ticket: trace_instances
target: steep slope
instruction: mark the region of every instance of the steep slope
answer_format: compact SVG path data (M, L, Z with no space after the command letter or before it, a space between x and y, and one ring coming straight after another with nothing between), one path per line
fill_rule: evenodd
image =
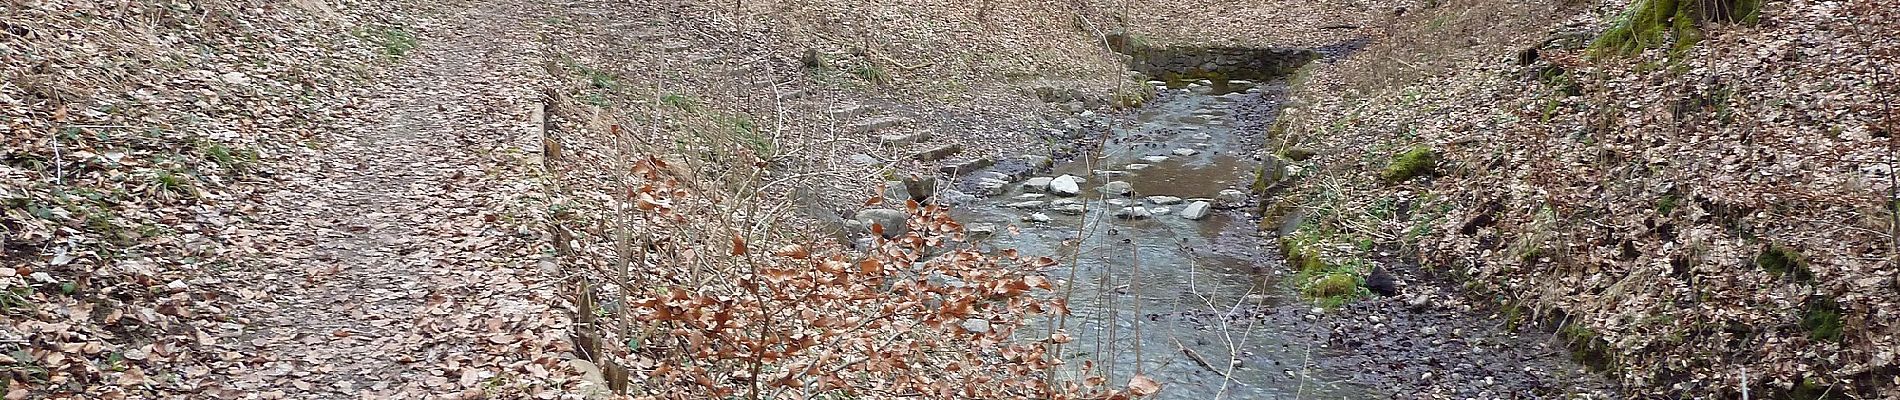
M1274 151L1292 162L1261 185L1281 197L1264 208L1271 229L1283 231L1290 252L1340 266L1375 259L1415 281L1429 276L1450 277L1519 322L1554 324L1578 357L1636 387L1653 387L1693 397L1739 397L1744 387L1801 398L1837 396L1867 398L1900 392L1894 307L1897 295L1893 180L1896 73L1894 9L1879 2L1496 1L1456 0L1424 3L1375 36L1375 44L1341 62L1317 65L1305 74L1275 136ZM1408 256L1381 259L1380 250Z

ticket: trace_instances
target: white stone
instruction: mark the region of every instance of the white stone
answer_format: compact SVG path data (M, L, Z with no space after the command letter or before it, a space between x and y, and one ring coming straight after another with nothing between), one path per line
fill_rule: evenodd
M1172 151L1172 155L1173 154L1180 156L1192 156L1198 154L1199 150L1188 148L1179 148Z
M1143 161L1147 163L1158 163L1163 162L1168 160L1169 156L1157 155L1152 156L1146 156L1139 158Z
M1081 193L1079 178L1071 175L1063 175L1050 181L1048 189L1052 193L1061 196L1075 196Z
M1158 196L1148 196L1144 198L1147 202L1158 205L1167 205L1178 204L1183 201L1181 198L1172 196Z
M1179 215L1184 218L1192 220L1200 220L1208 215L1210 207L1210 203L1203 201L1197 201L1187 205L1186 207L1182 209Z

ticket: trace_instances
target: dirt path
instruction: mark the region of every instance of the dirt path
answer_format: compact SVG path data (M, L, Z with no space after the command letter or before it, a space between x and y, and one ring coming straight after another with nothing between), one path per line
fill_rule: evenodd
M363 125L337 134L332 145L294 157L300 164L284 166L286 189L262 199L257 240L272 253L255 255L260 264L227 275L254 284L242 314L251 318L229 367L233 380L225 390L300 398L422 398L426 395L513 397L546 393L561 386L566 317L555 294L554 275L539 259L541 239L513 226L528 226L541 199L530 160L518 155L535 153L537 139L527 127L527 111L535 98L533 33L524 22L534 18L518 1L443 4L417 26L419 47L404 57L355 111Z

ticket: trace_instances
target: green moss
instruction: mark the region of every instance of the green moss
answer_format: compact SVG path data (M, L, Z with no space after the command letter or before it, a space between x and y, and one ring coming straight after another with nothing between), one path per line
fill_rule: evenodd
M1791 275L1798 282L1807 282L1812 281L1813 277L1805 262L1799 253L1792 249L1777 245L1771 245L1764 248L1756 258L1756 265L1778 277Z
M1789 390L1787 398L1795 400L1812 400L1835 399L1842 399L1846 398L1832 385L1827 384L1813 377L1803 377L1799 383Z
M661 97L661 102L666 105L671 106L683 111L692 112L697 108L697 102L691 98L683 94L675 93L671 93Z
M1802 328L1808 331L1810 339L1818 341L1840 342L1843 334L1842 330L1841 311L1835 302L1826 298L1819 298L1808 302L1805 313L1801 324Z
M1302 289L1302 293L1318 302L1323 307L1337 307L1351 302L1359 297L1359 279L1354 273L1346 271L1333 271L1321 275L1314 279Z
M1752 25L1759 20L1760 0L1640 0L1617 23L1597 38L1590 46L1591 53L1597 56L1614 55L1635 55L1643 50L1670 43L1669 51L1672 59L1679 59L1705 37L1699 25L1709 21L1736 22ZM1714 11L1716 15L1701 15L1705 11Z
M1432 174L1437 166L1437 155L1433 150L1427 147L1419 146L1400 154L1392 159L1381 173L1381 178L1390 183L1397 183L1406 181L1416 177Z
M1656 207L1657 212L1665 216L1669 215L1678 206L1679 198L1672 194L1670 195L1666 195L1658 199Z
M1279 154L1285 159L1297 162L1309 159L1317 155L1317 153L1310 149L1295 147L1282 150Z
M1616 358L1609 348L1609 343L1592 330L1579 324L1571 323L1559 327L1559 334L1565 339L1573 360L1594 371L1614 371L1616 366Z

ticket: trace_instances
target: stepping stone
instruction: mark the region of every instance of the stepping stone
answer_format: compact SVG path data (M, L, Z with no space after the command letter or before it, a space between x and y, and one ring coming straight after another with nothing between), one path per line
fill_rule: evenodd
M1181 148L1175 149L1172 153L1178 156L1192 156L1198 154L1199 150L1188 148Z
M863 120L851 126L850 129L856 133L867 133L900 125L909 122L909 119L900 117L882 117L880 118L874 118Z
M953 175L970 173L994 165L994 160L988 157L979 157L979 158L950 163L939 168L939 172ZM1006 174L990 172L994 174L985 179L1001 180L1006 182L1011 178ZM952 145L957 147L957 151L961 151L960 145Z
M879 135L878 138L880 143L886 146L895 147L901 147L929 140L930 136L929 131L917 131L915 132L891 133Z
M852 104L845 104L843 105L837 105L826 109L825 113L831 117L837 119L843 119L854 118L863 114L871 109L871 107L862 105Z
M1043 191L1048 191L1051 183L1054 178L1048 177L1033 177L1023 183L1023 187L1029 190L1042 192Z
M1005 205L1007 207L1021 209L1035 209L1042 208L1047 202L1036 200L1031 200L1027 201L1016 202Z
M1143 161L1150 164L1164 162L1170 158L1166 156L1157 155L1152 156L1146 156L1139 158Z

